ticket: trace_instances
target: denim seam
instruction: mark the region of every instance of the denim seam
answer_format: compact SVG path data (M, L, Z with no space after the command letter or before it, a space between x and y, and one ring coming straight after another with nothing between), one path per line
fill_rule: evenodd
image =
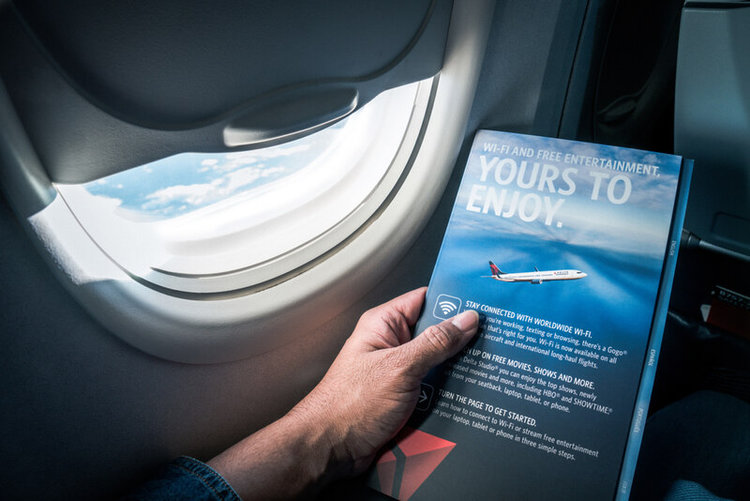
M180 464L172 464L197 478L209 489L213 492L218 499L226 499L226 497L221 495L208 479L203 472L199 472ZM205 464L201 463L200 466L204 466L214 473L213 478L221 483L226 487L230 493L234 494L236 499L240 499L232 487L219 474ZM188 459L195 461L193 458L184 457ZM198 466L194 463L191 463L195 466Z

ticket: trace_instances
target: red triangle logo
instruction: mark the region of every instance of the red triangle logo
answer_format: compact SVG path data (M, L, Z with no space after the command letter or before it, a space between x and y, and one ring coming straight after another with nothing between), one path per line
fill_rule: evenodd
M396 446L382 454L376 463L376 472L379 483L379 490L385 494L393 497L402 501L408 500L432 473L457 444L418 430L405 427L396 438Z

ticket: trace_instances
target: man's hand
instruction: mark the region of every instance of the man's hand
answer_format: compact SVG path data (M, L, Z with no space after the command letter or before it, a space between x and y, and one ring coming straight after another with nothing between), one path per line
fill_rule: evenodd
M429 328L412 340L411 330L417 320L426 290L422 288L405 294L363 314L355 329L322 381L290 414L298 416L328 428L335 460L350 468L352 473L359 473L368 466L379 449L399 431L415 408L420 389L420 383L430 369L459 352L477 331L478 315L473 310Z
M427 329L411 340L411 329L416 322L427 289L423 288L405 294L363 314L356 327L323 379L306 397L285 416L226 451L209 462L245 499L287 498L304 493L330 479L362 472L371 462L380 448L398 432L415 408L421 381L430 369L459 352L476 333L479 321L477 312L468 311Z

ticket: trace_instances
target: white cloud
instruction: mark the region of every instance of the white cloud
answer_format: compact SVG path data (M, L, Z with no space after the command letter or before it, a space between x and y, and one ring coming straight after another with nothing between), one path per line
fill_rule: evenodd
M140 172L152 174L149 178L133 176L129 170L127 178L122 178L124 173L96 181L99 194L115 197L123 197L124 186L121 181L130 188L133 181L141 185L138 190L131 189L121 204L131 210L140 210L152 216L169 216L215 203L264 183L294 172L309 164L309 156L330 144L328 137L315 138L311 136L301 140L262 149L227 153L185 153L185 161L178 159L179 155L165 159L163 167L153 168L158 162L144 166ZM177 177L182 179L182 185L168 186ZM291 166L279 165L279 162L291 162ZM141 195L143 187L148 195Z
M227 172L246 167L254 167L258 168L264 166L263 162L273 159L295 155L308 151L312 145L310 142L292 145L281 145L263 149L230 153L224 154L222 159L210 164L211 169L215 172ZM203 165L210 166L207 164L203 163Z
M647 153L643 158L642 163L649 164L654 164L658 165L659 159L656 154L652 153Z
M178 185L164 188L146 196L147 202L142 205L143 209L148 210L170 204L175 202L179 202L195 206L204 203L211 193L216 190L216 183L210 183L208 184Z
M222 183L224 190L227 194L231 194L239 188L245 186L254 182L260 178L262 170L257 168L249 167L230 172L223 178Z
M264 169L255 167L249 167L232 171L207 183L184 185L178 185L160 189L146 196L146 202L140 206L142 210L158 210L167 211L172 208L178 211L183 211L189 208L207 205L229 197L240 191L245 187L265 177L284 171L284 167L277 167Z

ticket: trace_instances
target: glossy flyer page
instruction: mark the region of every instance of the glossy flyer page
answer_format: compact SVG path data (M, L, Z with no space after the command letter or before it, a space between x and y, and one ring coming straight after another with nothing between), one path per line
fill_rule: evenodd
M424 310L415 333L469 308L479 311L483 319L477 339L458 357L431 373L424 382L418 410L393 447L380 458L373 471L372 484L384 493L400 499L611 499L615 496L642 372L646 359L662 274L672 241L672 223L682 162L680 157L630 149L493 131L477 132L426 298Z

